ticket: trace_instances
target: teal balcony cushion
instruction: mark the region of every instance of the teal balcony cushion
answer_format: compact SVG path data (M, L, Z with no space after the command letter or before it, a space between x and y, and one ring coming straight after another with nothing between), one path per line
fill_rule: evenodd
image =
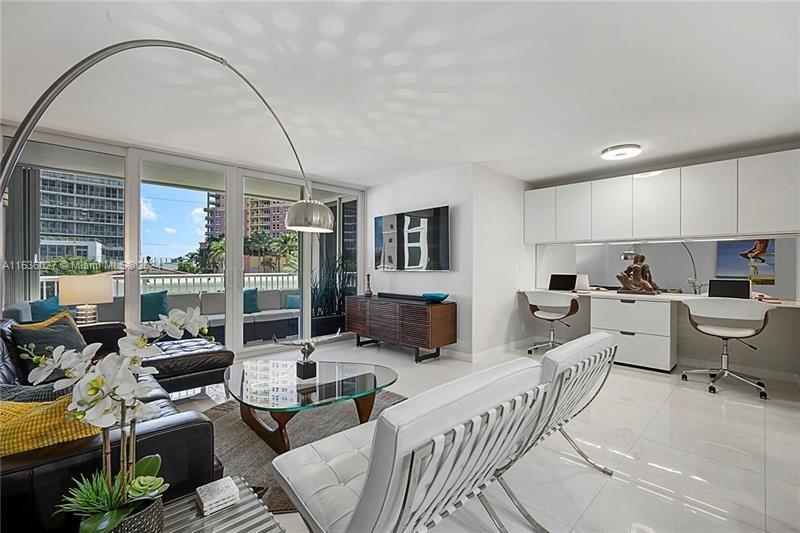
M257 289L253 288L254 289L248 289L243 291L243 297L244 313L256 313L260 311L258 303L258 293Z
M169 311L168 305L167 292L166 290L157 292L141 294L141 321L155 321L159 320L159 314L167 315Z

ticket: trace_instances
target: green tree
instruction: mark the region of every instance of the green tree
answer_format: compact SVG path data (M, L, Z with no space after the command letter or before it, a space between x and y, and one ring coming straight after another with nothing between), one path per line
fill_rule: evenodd
M84 257L64 255L43 262L42 274L50 276L61 275L82 275L106 272L114 270L113 266L107 263Z
M209 243L207 247L207 261L213 272L220 272L224 271L225 259L225 238L223 237L219 239Z

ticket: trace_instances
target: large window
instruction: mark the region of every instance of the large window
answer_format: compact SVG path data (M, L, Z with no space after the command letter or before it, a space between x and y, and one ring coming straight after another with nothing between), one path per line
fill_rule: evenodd
M226 213L224 172L219 171L147 160L141 162L140 239L140 284L142 294L162 293L164 296L149 296L157 301L165 297L168 309L198 307L208 317L210 334L224 343L226 335L226 297L225 270L226 245L225 224ZM143 320L152 318L145 298L140 311Z
M297 185L284 183L264 178L244 177L243 226L243 282L244 292L242 324L244 345L249 347L272 342L272 339L298 338L302 319L302 295L300 279L301 234L285 229L285 219L289 206L300 198L301 188Z
M311 261L311 294L312 336L334 334L339 329L344 330L345 297L357 293L358 269L358 201L355 195L314 188L314 198L326 204L333 211L335 219L334 233L324 234L312 234Z
M125 211L124 206L125 182L123 178L124 158L111 155L35 142L29 142L12 177L4 210L5 224L5 306L12 309L5 315L20 319L30 319L25 310L25 302L59 296L59 278L63 276L106 273L113 277L113 301L98 306L98 321L122 320L124 315L124 277L122 267L125 245ZM76 302L59 302L71 305Z

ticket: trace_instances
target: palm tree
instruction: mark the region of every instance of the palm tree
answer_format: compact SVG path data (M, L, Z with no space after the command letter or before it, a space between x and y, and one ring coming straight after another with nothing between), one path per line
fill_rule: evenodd
M291 255L294 254L295 258L295 271L296 269L296 259L298 248L298 240L297 233L286 232L274 239L276 255L279 257L278 264L281 264L280 258L284 258L288 261Z
M216 272L224 271L225 259L225 239L224 237L209 243L208 248L208 254L207 258L210 265Z

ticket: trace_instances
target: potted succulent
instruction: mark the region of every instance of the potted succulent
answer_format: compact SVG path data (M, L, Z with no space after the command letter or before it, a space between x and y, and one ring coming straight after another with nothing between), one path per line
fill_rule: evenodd
M160 456L152 455L137 459L136 448L136 423L152 418L160 412L155 403L144 403L137 399L156 386L152 381L138 382L138 374L157 374L156 368L144 366L146 358L162 353L155 343L166 337L181 339L186 331L195 336L207 334L207 319L200 314L199 308L190 308L185 311L174 309L153 325L140 324L125 330L127 336L118 341L119 351L94 360L100 344L90 344L80 352L59 346L40 355L34 355L34 345L20 346L22 357L32 360L37 366L30 373L29 380L37 385L59 369L64 376L53 384L56 390L73 387L72 401L68 407L67 420L90 424L101 428L103 444L102 469L87 477L81 476L65 497L57 512L68 512L81 517L80 533L129 532L139 531L158 532L163 531L163 514L161 497L170 485L158 475L161 464ZM119 429L119 468L115 473L112 468L111 431Z

